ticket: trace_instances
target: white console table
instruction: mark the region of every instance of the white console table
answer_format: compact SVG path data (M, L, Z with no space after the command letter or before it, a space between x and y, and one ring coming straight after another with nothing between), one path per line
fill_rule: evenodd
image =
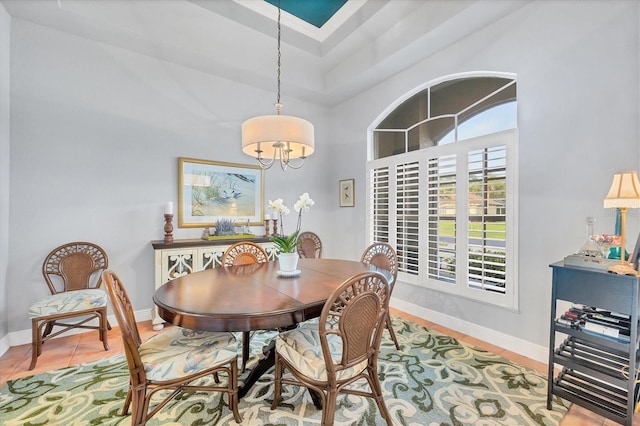
M251 241L260 245L264 248L270 261L277 259L277 250L274 244L266 237L255 237L257 238L227 239L217 240L189 239L174 240L174 242L166 243L161 240L151 242L155 253L155 262L154 291L169 280L195 272L220 267L222 255L232 244L242 241ZM159 316L154 305L152 312L152 321L154 330L161 330L164 326L163 320Z

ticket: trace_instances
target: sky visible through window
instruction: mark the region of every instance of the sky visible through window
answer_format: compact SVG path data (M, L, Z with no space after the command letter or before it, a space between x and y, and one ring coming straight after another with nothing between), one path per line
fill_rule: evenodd
M516 101L495 106L476 115L465 121L458 126L458 140L462 140L516 128L517 126ZM453 130L439 141L440 145L455 142Z

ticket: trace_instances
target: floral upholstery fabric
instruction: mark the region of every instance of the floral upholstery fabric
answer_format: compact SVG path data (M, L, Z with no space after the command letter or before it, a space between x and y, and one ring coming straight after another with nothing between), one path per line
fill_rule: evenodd
M279 334L276 340L276 350L280 356L287 360L296 370L308 377L322 381L327 381L327 371L322 351L319 335L318 322L314 323L304 323L299 328ZM343 346L341 338L335 335L328 335L327 340L330 348L331 356L335 363L339 363L341 359ZM342 380L355 376L368 367L366 358L364 361L348 369L337 372L337 379Z
M143 362L148 380L169 380L182 377L186 374L194 374L217 364L223 364L237 358L237 343L233 334L224 332L202 332L175 327L156 335L142 343L139 349L140 355Z
M87 289L85 290L80 290L64 292L49 296L33 304L29 309L29 317L34 318L48 315L79 311L104 307L107 305L107 296L105 291L98 289Z

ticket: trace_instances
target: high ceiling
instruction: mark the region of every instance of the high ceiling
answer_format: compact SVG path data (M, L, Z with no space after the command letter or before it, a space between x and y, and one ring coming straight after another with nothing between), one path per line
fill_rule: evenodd
M282 97L295 97L322 105L334 105L405 69L492 22L526 5L527 1L477 0L347 0L320 28L306 21L311 19L303 8L291 10L305 19L301 19L284 11L284 0L282 4ZM277 8L270 1L256 0L0 0L14 20L20 19L208 73L272 91L276 64ZM289 0L299 3L316 3L321 0ZM333 0L327 0L329 7L337 7Z
M348 0L264 0L279 8L320 29Z

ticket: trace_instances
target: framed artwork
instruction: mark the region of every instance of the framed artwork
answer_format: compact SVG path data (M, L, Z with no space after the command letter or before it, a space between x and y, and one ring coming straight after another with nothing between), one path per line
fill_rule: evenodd
M345 180L339 180L339 203L340 207L355 207L354 190L354 179L347 179Z
M179 157L178 162L179 177L178 188L178 227L213 227L219 219L232 219L242 224L259 225L263 224L264 188L263 171L259 166L211 161Z

